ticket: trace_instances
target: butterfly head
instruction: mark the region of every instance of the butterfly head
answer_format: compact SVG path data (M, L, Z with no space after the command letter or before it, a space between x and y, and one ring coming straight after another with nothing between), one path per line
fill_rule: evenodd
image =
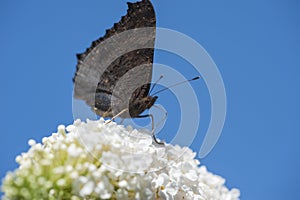
M134 99L134 100L130 102L129 107L130 116L133 118L138 116L144 111L151 108L155 103L158 97L156 96L148 96L138 99Z
M147 109L149 109L153 106L156 101L158 97L159 96L147 96L146 98L145 96L144 102L146 106Z

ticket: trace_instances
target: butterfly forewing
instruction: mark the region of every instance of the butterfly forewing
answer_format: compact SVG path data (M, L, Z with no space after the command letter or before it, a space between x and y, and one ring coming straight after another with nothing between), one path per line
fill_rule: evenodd
M152 75L152 70L154 50L155 34L156 21L155 14L152 4L149 0L143 0L136 3L128 3L128 7L127 14L121 18L119 22L114 24L112 28L106 31L105 35L92 43L92 45L84 53L77 55L78 59L77 69L74 79L75 88L74 93L75 98L83 100L99 115L106 117L112 117L120 112L124 109L129 107L134 101L143 103L143 98L147 97L149 92ZM137 111L129 113L136 113L140 114L144 110L136 107ZM127 112L122 115L122 117L136 117L131 115ZM135 110L135 107L130 108Z

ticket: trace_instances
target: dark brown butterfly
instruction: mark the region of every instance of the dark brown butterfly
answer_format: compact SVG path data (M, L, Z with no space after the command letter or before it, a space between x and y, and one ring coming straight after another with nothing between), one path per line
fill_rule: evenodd
M127 3L129 7L125 16L110 29L106 30L106 34L102 37L93 42L91 46L83 53L77 55L78 61L76 73L74 79L74 97L85 101L97 115L104 117L138 118L147 117L152 117L152 128L153 126L153 117L150 115L141 115L141 113L153 106L158 96L149 96L149 92L151 84L156 24L156 20L154 8L149 0L143 0L135 3ZM158 143L153 133L154 142Z

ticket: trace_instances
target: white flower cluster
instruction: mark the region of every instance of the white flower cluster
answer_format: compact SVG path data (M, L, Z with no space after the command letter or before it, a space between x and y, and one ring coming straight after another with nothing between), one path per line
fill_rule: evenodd
M13 172L7 174L3 181L2 190L4 194L3 199L56 199L86 200L111 199L163 199L234 200L239 200L240 191L236 189L229 190L224 186L225 180L218 176L208 172L204 166L199 166L199 161L194 159L195 155L190 149L172 145L156 146L152 144L152 139L147 131L139 131L113 123L107 124L102 119L98 121L89 121L85 123L78 120L66 128L62 126L58 126L58 132L44 139L42 144L37 143L33 140L29 140L30 150L15 158L21 166Z

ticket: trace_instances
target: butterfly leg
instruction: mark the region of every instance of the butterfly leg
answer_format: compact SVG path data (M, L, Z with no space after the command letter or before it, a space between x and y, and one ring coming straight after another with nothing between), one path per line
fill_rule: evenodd
M121 119L120 123L118 123L122 125L125 119Z
M105 124L109 124L110 123L116 118L123 114L124 112L128 111L128 108L124 109L116 115L112 117L109 121L105 122Z
M152 137L155 143L159 145L163 145L164 147L164 142L159 142L156 138L154 132L155 131L154 124L154 118L152 114L148 114L146 115L142 115L135 117L138 118L142 118L149 117L151 118L152 128L152 132L151 130Z
M168 113L166 113L168 112L161 107L156 105L154 105L152 106L160 110L164 113L164 118L158 123L157 123L156 127L160 126L160 125L165 123L167 118Z

